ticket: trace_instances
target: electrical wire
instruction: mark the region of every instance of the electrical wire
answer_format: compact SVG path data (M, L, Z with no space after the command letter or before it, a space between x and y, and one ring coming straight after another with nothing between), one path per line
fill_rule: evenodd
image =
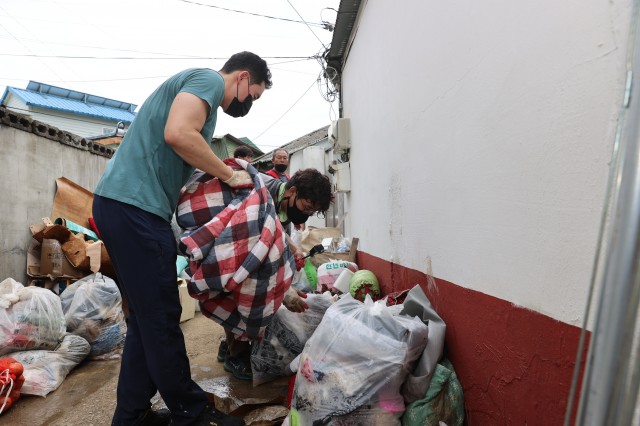
M12 33L10 32L8 28L0 23L0 27L25 49L31 52L31 49ZM43 61L39 59L38 59L41 64L47 68L54 74L59 78L61 78L59 74L57 74L55 70L48 65ZM0 10L3 10L7 16L8 16L15 21L22 25L22 24L10 15L7 11L0 7Z
M256 137L251 139L252 141L256 140L270 129L279 121L298 103L309 91L314 85L316 82L315 78L312 83L306 90L288 109L277 119L268 127Z
M20 54L0 53L0 56L17 57L53 58L62 59L85 59L108 60L188 60L198 59L203 60L223 60L230 59L227 57L153 57L107 57L85 56L57 55ZM301 60L318 59L314 56L274 56L270 57L266 56L262 56L263 59L282 59Z
M20 41L35 42L47 45L51 45L66 46L76 48L80 48L101 50L118 51L123 52L138 53L160 55L169 55L169 53L163 52L147 51L143 51L131 49L127 49L106 47L95 46L91 45L73 44L56 42L48 41L45 42L41 40L37 39L24 38L20 38ZM182 55L186 58L198 58L198 56L192 55ZM4 38L11 39L15 39L15 37L11 37L5 36L0 35L0 39Z
M46 80L50 83L58 83L62 82L69 83L82 83L105 82L127 81L138 80L149 80L163 78L167 78L171 75L158 75L156 76L134 77L115 78L111 79L71 80ZM269 65L270 69L274 69L273 65L277 65L316 59L316 58L312 57L308 58L286 61L271 63ZM0 77L0 80L21 81L25 80L24 77L20 78ZM294 72L294 71L283 69L284 71ZM309 73L302 73L307 75L311 73Z
M312 33L321 44L326 50L326 46L324 44L311 28L309 24L308 24L297 10L289 0L286 0L296 13L306 25Z
M182 2L207 7L214 8L227 11L261 17L288 22L297 23L303 23L307 25L307 26L312 25L322 28L326 28L323 24L317 23L308 23L304 20L300 21L286 18L283 18L249 12L217 6L213 5L205 4L189 0L177 0Z

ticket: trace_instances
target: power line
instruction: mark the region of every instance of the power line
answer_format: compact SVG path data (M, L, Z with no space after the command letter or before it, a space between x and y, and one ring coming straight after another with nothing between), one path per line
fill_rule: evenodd
M69 80L46 80L50 83L58 83L62 82L69 83L83 83L106 82L126 81L137 80L147 80L163 78L167 78L171 75L159 75L155 76L133 77L115 78L111 79ZM311 57L308 58L286 61L270 63L268 64L271 69L278 69L273 67L275 65L286 64L290 63L303 61L307 60L316 59ZM27 80L23 77L19 78L1 77L0 76L0 80L20 81ZM291 72L295 72L293 71L282 68L280 69L282 70ZM309 75L311 73L301 73Z
M262 132L259 135L252 139L252 140L256 140L257 139L265 133L279 121L301 100L309 91L314 85L316 82L315 78L312 83L300 97L277 119L268 127Z
M169 55L169 53L163 52L148 51L144 51L129 49L116 48L95 46L91 45L74 44L55 42L49 41L45 42L41 40L37 39L23 38L18 39L15 37L9 37L0 35L0 38L12 38L20 41L35 42L48 45L52 45L67 46L75 48L81 48L102 50L117 51L125 52L140 53L160 55ZM197 56L191 55L183 55L185 58L190 57L197 58Z
M304 21L305 20L301 21L285 18L276 17L272 16L238 10L226 8L224 7L205 4L189 0L177 0L183 2L197 5L207 7L214 8L227 11L261 17L278 20L295 23L303 23L307 25L307 26L312 25L322 28L325 28L325 25L318 23L312 23L310 24Z
M0 53L0 56L17 57L53 58L62 59L86 59L109 60L188 60L198 59L205 60L226 60L230 58L226 57L151 57L107 57L85 56L57 55L47 55L25 54ZM262 56L263 59L282 59L301 60L318 59L314 56L274 56L270 57L266 56Z
M326 46L324 44L311 28L309 25L300 14L297 10L292 4L289 0L286 0L296 13L302 20L306 25L312 33L326 50Z
M0 28L4 29L7 33L8 34L19 43L22 47L31 52L31 49L27 46L18 38L12 33L10 32L8 28L7 28L1 24L0 23ZM43 61L39 59L38 60L54 74L60 78L60 77L56 72L56 71ZM6 14L12 19L17 22L9 13L5 11ZM1 9L4 11L4 9L0 8Z

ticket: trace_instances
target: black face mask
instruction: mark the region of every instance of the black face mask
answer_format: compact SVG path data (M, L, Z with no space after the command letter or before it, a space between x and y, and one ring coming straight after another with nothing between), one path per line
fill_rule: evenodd
M252 105L253 98L249 92L247 97L241 102L239 101L238 96L234 97L227 109L224 112L231 116L235 118L240 117L244 117L249 111ZM237 96L238 94L238 86L237 88ZM247 78L249 84L250 86L249 80Z
M274 169L279 172L281 173L285 172L287 168L287 164L276 164L275 166L274 164Z
M308 215L298 209L296 200L295 198L292 207L287 202L287 213L288 221L292 222L293 224L298 225L305 223L309 217ZM282 202L288 201L289 197L287 197L282 200Z

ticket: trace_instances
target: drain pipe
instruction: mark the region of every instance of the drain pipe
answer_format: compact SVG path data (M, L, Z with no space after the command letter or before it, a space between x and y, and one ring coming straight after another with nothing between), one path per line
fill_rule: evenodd
M637 338L638 306L640 299L640 92L640 38L637 30L638 16L638 1L634 1L629 41L627 90L619 124L621 133L616 162L610 166L615 168L610 184L609 224L600 224L608 228L601 273L599 280L600 296L585 371L576 425L630 425L633 420L640 382L639 343ZM635 96L631 91L636 88Z

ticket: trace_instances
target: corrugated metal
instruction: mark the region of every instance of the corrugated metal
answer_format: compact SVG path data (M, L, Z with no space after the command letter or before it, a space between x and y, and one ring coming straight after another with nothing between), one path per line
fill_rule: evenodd
M30 81L27 86L26 90L42 94L48 94L54 96L68 99L77 100L87 103L101 105L132 112L136 109L137 105L129 103L93 95L73 90L50 85L33 81Z
M342 0L340 3L331 45L330 49L326 58L328 66L333 68L340 74L345 56L347 52L347 44L351 35L357 16L361 0Z
M75 114L115 121L122 121L126 123L131 123L136 115L129 111L104 105L99 105L92 103L84 102L80 100L70 99L11 87L7 89L14 95L20 98L28 105L42 108L68 112Z

